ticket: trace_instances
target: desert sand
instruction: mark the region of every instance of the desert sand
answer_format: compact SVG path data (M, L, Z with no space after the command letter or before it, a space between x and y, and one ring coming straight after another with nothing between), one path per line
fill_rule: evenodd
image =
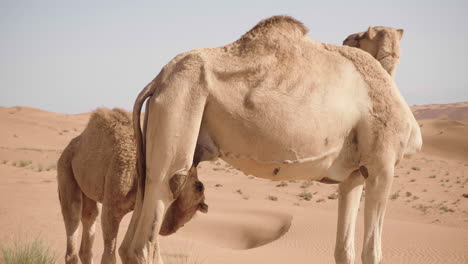
M174 235L162 238L163 254L168 263L203 263L207 264L252 263L334 263L333 254L336 229L337 201L337 186L303 181L277 182L255 178L236 170L221 161L200 163L199 176L205 185L209 213L198 215ZM468 263L468 199L463 196L468 193L468 103L414 106L413 110L422 128L424 143L422 152L398 164L384 225L383 246L385 263ZM62 263L65 250L65 232L58 200L56 178L56 161L68 141L82 132L90 114L71 115L54 113L26 107L0 108L0 241L5 244L17 238L25 239L42 238L58 255L58 263ZM101 227L97 226L94 261L99 264L102 251ZM357 241L357 264L360 256L363 230L362 209L358 217ZM131 213L124 218L119 235L120 243L130 219Z

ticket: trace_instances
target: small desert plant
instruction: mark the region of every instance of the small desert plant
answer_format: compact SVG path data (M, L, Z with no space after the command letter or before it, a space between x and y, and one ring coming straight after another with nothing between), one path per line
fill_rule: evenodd
M241 189L237 189L236 192L237 193L241 195L243 194L242 190Z
M318 203L325 202L325 199L321 198L316 201Z
M51 250L42 240L36 239L35 241L29 242L20 241L18 240L14 242L9 246L3 245L0 248L0 263L5 264L54 264L56 261L56 255Z
M192 246L189 246L189 248L180 249L175 250L178 251L183 252L183 253L175 253L164 252L161 254L164 261L164 263L173 264L200 264L204 262L199 256L197 256ZM176 251L172 250L170 251Z
M305 192L305 191L301 193L298 196L302 199L307 200L305 201L309 201L311 200L313 196L310 192Z
M337 193L333 193L329 195L328 198L328 199L333 200L338 199L338 194Z
M432 206L424 205L422 204L420 204L416 206L412 206L416 209L422 211L425 215L429 209L433 207Z
M439 209L444 212L456 212L451 208L448 207L444 205L439 208Z
M6 160L2 160L2 164L5 164L9 161Z
M40 172L44 170L44 169L42 165L43 164L39 164L37 168L37 171Z
M50 165L46 168L46 171L55 170L57 169L57 165L58 164L54 163Z
M276 196L270 195L266 198L269 200L274 201L278 201L278 197Z
M397 192L393 193L395 194L390 195L390 199L393 200L394 200L398 199L400 195L399 196L399 191Z
M415 179L411 179L410 182L415 182L417 180Z
M304 181L301 185L300 187L303 188L307 188L312 185L313 185L313 181Z
M31 162L33 161L27 160L21 160L20 162L19 160L18 166L21 167L25 167L33 163Z
M216 184L213 186L218 188L223 186L224 185L217 183L219 184Z
M432 175L427 178L436 178L436 175Z
M422 169L420 167L414 166L410 169L417 171L420 171Z
M288 183L283 181L281 182L280 183L275 186L277 187L284 187L288 186Z
M412 193L410 192L406 192L406 197L408 197L412 196Z

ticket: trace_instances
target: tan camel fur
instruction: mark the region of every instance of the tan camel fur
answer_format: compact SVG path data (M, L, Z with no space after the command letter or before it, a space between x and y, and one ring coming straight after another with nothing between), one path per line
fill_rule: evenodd
M99 212L98 203L102 203L102 214L101 218L104 241L104 250L101 263L116 263L116 239L121 219L134 208L137 190L136 177L136 148L133 136L132 122L130 114L120 109L106 109L102 108L93 112L86 128L81 135L73 139L65 149L58 162L58 183L59 195L67 236L67 247L65 263L78 263L78 258L76 242L79 223L81 218L83 232L79 254L82 263L92 263L92 246L94 238L95 225ZM171 206L166 215L163 225L159 233L163 235L170 235L191 219L197 210L207 212L207 206L204 202L204 191L203 184L198 180L196 168L192 168L184 186L175 202Z
M396 29L389 27L369 27L367 31L356 33L349 36L343 41L343 45L359 48L369 53L378 60L384 69L393 77L395 76L396 68L399 62L401 53L400 48L400 41L403 35L404 31L403 29Z
M220 158L248 174L271 180L313 180L339 183L340 194L335 259L337 263L354 263L354 232L362 186L366 182L365 213L365 229L362 259L364 264L376 264L382 262L381 241L382 227L386 204L393 180L395 166L405 155L419 151L422 144L420 129L409 107L402 97L392 78L371 55L357 48L330 45L311 40L307 36L308 29L300 22L288 16L275 16L262 21L232 44L220 47L194 50L176 56L137 97L134 105L133 120L137 149L138 188L141 194L121 249L127 263L162 263L157 233L161 225L161 218L173 201L170 180L173 175L190 169L194 162ZM145 117L147 125L140 131L140 112L145 99L148 99Z

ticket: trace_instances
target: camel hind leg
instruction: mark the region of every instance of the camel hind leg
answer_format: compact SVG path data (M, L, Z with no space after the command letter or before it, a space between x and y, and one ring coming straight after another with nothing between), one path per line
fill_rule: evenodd
M78 264L77 240L82 208L82 193L80 188L74 178L69 159L69 149L65 149L58 163L57 174L58 188L60 204L66 231L67 245L65 259L65 264Z
M101 264L116 264L116 253L117 237L120 223L123 217L128 211L121 210L113 201L107 201L105 200L103 204L102 210L101 223L103 233L104 247L104 251L102 257Z
M81 218L82 226L82 236L79 254L82 264L93 264L93 257L92 248L95 236L95 227L97 218L99 214L99 208L97 202L87 197L83 194L82 197L82 201L83 201Z
M158 235L167 209L174 200L174 194L169 186L170 179L175 175L187 174L192 165L195 148L203 114L206 98L198 93L197 89L192 90L186 85L193 85L189 83L183 83L167 89L156 96L150 97L149 109L147 109L148 119L146 134L146 176L144 197L141 209L138 217L137 224L130 249L131 257L130 263L153 263L153 259L158 263L162 263L158 241Z

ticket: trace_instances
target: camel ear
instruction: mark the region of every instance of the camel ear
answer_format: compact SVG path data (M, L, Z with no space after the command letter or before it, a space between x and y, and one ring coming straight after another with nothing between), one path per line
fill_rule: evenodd
M376 34L375 30L371 27L369 27L367 31L367 38L371 40L376 36Z
M170 180L169 185L171 190L173 194L173 198L176 199L178 198L186 182L187 178L187 174L182 172L178 172L180 173L176 173Z
M399 40L401 40L403 35L404 31L403 29L397 29L397 31L399 35Z

